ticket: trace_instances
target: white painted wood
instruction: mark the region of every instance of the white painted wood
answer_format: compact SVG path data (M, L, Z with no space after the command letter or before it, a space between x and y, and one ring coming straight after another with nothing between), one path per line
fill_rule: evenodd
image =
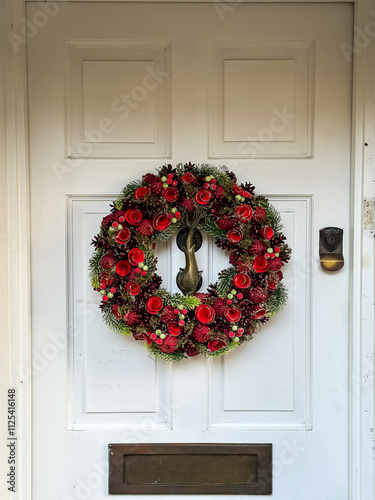
M213 429L272 430L312 429L311 410L312 395L311 390L311 360L312 356L311 329L311 312L310 295L312 283L311 269L308 264L312 259L311 241L313 237L312 224L312 201L310 197L280 198L269 197L271 201L283 217L284 231L293 249L293 258L284 273L285 283L289 291L289 299L287 307L280 313L280 319L276 329L270 322L256 335L248 349L244 349L235 356L214 361L208 404L209 428ZM256 382L246 387L246 391L235 389L239 380L247 380ZM277 352L278 356L274 357L273 352Z
M66 156L71 159L96 158L170 158L171 129L170 124L170 48L169 43L146 41L79 40L66 42L66 68L65 111L66 133Z
M313 156L314 118L315 94L314 90L315 72L315 46L314 41L299 42L281 41L268 42L238 41L212 43L210 49L210 111L210 158L309 158Z
M373 287L366 282L367 294L362 295L361 282L361 264L363 254L368 262L373 261L374 248L372 243L363 247L359 243L361 239L362 184L364 171L363 152L363 138L366 130L373 131L373 114L364 115L365 103L371 109L365 98L365 93L362 84L366 81L369 88L373 88L375 78L368 70L371 66L372 44L367 44L355 54L356 61L354 99L355 132L353 145L355 170L353 177L356 181L353 192L354 215L353 220L355 239L353 264L355 271L353 275L352 287L354 300L352 357L355 377L362 372L361 361L366 359L360 347L367 342L372 346L373 338L373 307L361 309L361 302L366 295L366 302L372 303ZM369 444L367 424L361 425L362 418L373 420L373 391L356 392L351 406L353 437L351 446L353 450L351 490L353 500L367 500L374 497L374 490L372 469L373 451ZM21 118L13 128L13 118L20 107L25 109L25 84L18 92L18 99L13 99L14 86L7 86L8 129L12 132L7 136L8 147L11 146L8 156L9 168L13 169L15 164L25 166L25 155L17 156L13 147L13 132L17 136L20 149L25 151L25 123ZM15 33L20 33L23 25L23 0L8 1L5 16L6 36L12 24ZM14 81L17 74L18 81L25 81L22 72L24 67L25 55L22 50L21 57L16 57L7 39L4 45L8 60L7 75L8 81ZM19 354L24 358L28 356L28 329L26 320L25 335L20 346L13 327L12 338L13 366L18 367ZM355 26L364 28L373 19L369 12L372 2L368 0L355 3L356 21ZM19 199L22 204L27 198L27 183L23 183L21 177L11 176L9 186L15 202ZM28 303L26 299L19 304L14 294L10 297L11 311L22 319L28 317ZM19 488L19 498L26 499L31 495L30 474L22 473L22 482ZM26 466L30 464L28 441L25 434L20 452L20 462ZM20 414L21 420L27 422L29 413L27 402L28 386L24 386L26 390L22 392L22 403L26 402ZM11 241L11 251L20 248L25 248L23 239L26 233L22 232ZM282 478L285 465L278 454L275 461L276 469L275 477ZM27 258L21 257L10 270L15 277L19 265L28 268ZM27 207L16 219L21 219L18 227L23 227L22 221L27 211ZM5 391L8 384L6 379L0 378ZM14 64L9 64L9 60L13 60ZM372 186L370 181L365 186ZM229 5L231 11L235 6ZM369 411L363 413L362 408ZM369 272L365 277L369 279ZM105 460L103 453L101 458ZM11 226L13 227L14 217Z
M123 440L181 442L274 442L275 460L281 460L295 440L300 443L292 462L279 476L275 465L275 499L299 499L302 491L306 500L322 496L348 498L348 398L347 387L348 331L347 316L349 267L335 275L327 275L319 267L317 238L318 228L333 224L344 228L344 235L349 234L350 116L351 68L342 57L339 42L351 39L351 12L349 6L281 6L240 5L224 23L217 19L210 5L91 5L65 6L29 43L30 125L32 184L33 246L33 303L34 351L43 353L49 335L66 330L66 297L73 302L78 324L80 311L74 300L98 300L84 290L88 283L83 271L83 262L89 256L88 245L97 209L74 212L70 223L65 210L66 198L81 207L80 197L95 201L98 193L105 197L117 192L128 182L159 165L149 160L64 160L64 130L62 126L64 85L64 61L62 49L66 40L105 38L120 39L122 32L130 39L171 41L172 107L172 162L200 159L203 163L208 160L208 57L212 40L245 42L250 38L261 45L265 39L285 43L316 40L317 49L315 112L316 141L314 159L307 160L261 159L246 160L230 158L229 165L242 181L251 180L260 192L278 199L295 200L296 228L291 234L296 253L291 268L293 279L290 306L250 343L230 355L219 378L215 373L217 363L194 359L170 367L165 380L150 372L148 367L160 365L141 357L139 361L145 380L132 379L137 370L130 370L129 380L141 390L128 389L132 401L117 401L111 390L121 399L127 388L114 378L127 376L129 365L118 364L109 351L119 349L121 339L125 349L136 350L140 348L134 341L113 336L101 326L90 326L90 310L83 311L83 337L77 333L73 349L73 381L66 387L67 364L64 349L34 378L34 393L39 402L34 408L34 437L46 433L50 439L35 454L35 496L40 500L53 491L72 496L78 493L80 481L86 479L93 464L102 464L107 442ZM46 454L51 454L51 464L56 458L56 443L62 443L59 462L73 466L41 476ZM110 57L94 42L95 61L116 61L116 48ZM66 267L66 233L60 229L65 226L71 228L73 238L68 256L73 267ZM217 271L214 253L210 264L207 251L198 265ZM252 354L258 356L257 380L247 366ZM298 207L298 199L312 200L311 213ZM93 491L93 498L105 498L104 482ZM39 85L41 73L53 92L41 91ZM190 18L189 43L181 26ZM263 387L265 393L255 390L252 401L248 399L252 386ZM29 4L28 14L31 19L39 6ZM54 291L46 296L39 290L49 290L52 275ZM212 420L206 411L212 392ZM298 216L314 222L312 231ZM102 360L111 361L111 366L102 372ZM311 305L308 299L309 281L313 284ZM349 239L345 237L345 256L349 255ZM215 405L220 395L224 396L224 406ZM293 392L293 399L282 394L283 390ZM310 345L310 306L313 319ZM235 46L232 51L238 50L236 61L244 56ZM290 215L285 213L285 223L290 227ZM97 396L91 399L90 391L94 386ZM319 476L322 480L315 486L312 479ZM171 248L172 261L179 252ZM273 385L266 376L279 379ZM330 181L321 182L329 171ZM214 393L209 384L210 376L214 384ZM90 23L76 23L89 17ZM142 19L140 24L127 19ZM67 287L68 275L73 286ZM323 15L327 24L320 24ZM74 430L67 430L70 421Z

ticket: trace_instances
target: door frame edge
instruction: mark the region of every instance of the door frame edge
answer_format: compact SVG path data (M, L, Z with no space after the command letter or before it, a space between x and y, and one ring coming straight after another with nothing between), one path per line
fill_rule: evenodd
M32 453L31 430L32 397L31 320L30 311L31 299L29 171L28 146L26 44L21 42L15 51L8 35L21 33L25 17L26 0L5 0L2 7L4 18L0 29L4 52L4 63L1 67L0 91L5 97L5 114L0 119L5 131L4 138L0 137L6 149L6 164L1 166L1 172L6 174L7 183L0 186L0 195L7 199L7 226L8 250L1 247L0 256L7 264L9 283L5 298L8 302L6 329L4 333L5 352L9 354L9 368L0 382L4 398L9 387L15 387L18 394L18 438L17 491L16 496L7 490L2 498L32 500L32 484L31 463ZM371 63L375 58L375 41L370 39L370 43L354 51L353 71L353 98L351 234L352 247L351 272L351 295L350 314L351 340L349 366L350 416L350 500L365 500L375 497L375 479L373 473L374 453L374 435L369 435L371 429L375 429L375 383L373 354L375 350L374 330L375 268L374 221L365 224L364 212L367 202L373 207L375 202L374 167L370 161L374 156L375 71ZM366 29L375 19L373 0L355 0L354 5L354 46L359 30L369 35ZM1 441L6 441L6 430L1 426ZM0 458L6 460L4 446L0 453Z

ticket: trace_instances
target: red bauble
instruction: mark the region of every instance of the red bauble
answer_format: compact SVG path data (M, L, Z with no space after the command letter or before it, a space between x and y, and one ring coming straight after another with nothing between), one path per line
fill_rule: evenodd
M228 231L227 236L228 240L232 243L238 243L243 239L243 235L241 231L238 229L235 228Z
M248 205L240 205L236 207L235 211L237 218L241 221L246 222L250 220L252 216L252 210L250 206Z
M242 289L249 287L251 283L251 279L250 278L247 274L239 273L234 276L233 281L235 287Z
M258 273L262 273L266 272L269 268L269 263L267 259L266 259L262 256L257 256L254 260L253 267L254 265L254 271Z
M221 349L227 345L227 343L225 340L219 339L213 339L209 341L207 347L210 352L213 352L218 350Z
M163 231L170 225L171 221L167 214L163 213L159 213L153 217L151 222L154 229L160 232Z
M197 307L197 308L195 312L195 315L198 321L203 324L210 324L215 318L215 310L210 306L206 304L202 304Z
M131 265L136 266L138 266L139 263L144 262L145 258L144 252L140 249L135 247L130 250L128 254L128 259Z
M130 295L134 296L140 293L141 288L138 282L129 282L127 285L127 290L130 294Z
M151 191L152 190L148 187L146 186L142 186L138 188L137 188L134 193L134 199L140 201L150 195Z
M143 218L143 215L141 211L137 209L130 209L125 212L125 220L131 225L135 225L133 226L139 225Z
M205 205L209 203L211 201L212 197L213 196L211 191L208 189L200 189L196 195L196 199L197 203L201 205Z
M157 296L152 296L147 300L146 305L146 310L151 314L156 314L162 310L163 306L163 302L161 298Z
M169 187L163 190L163 195L164 199L170 203L177 201L179 194L178 190L174 187Z
M121 276L123 277L127 276L130 272L131 270L131 266L128 261L124 260L120 260L116 265L116 273Z
M119 244L126 244L129 240L131 236L131 232L130 231L128 228L124 228L117 233L116 240Z
M241 317L241 311L238 309L234 307L228 307L225 311L225 316L228 321L231 322L235 323L239 321Z

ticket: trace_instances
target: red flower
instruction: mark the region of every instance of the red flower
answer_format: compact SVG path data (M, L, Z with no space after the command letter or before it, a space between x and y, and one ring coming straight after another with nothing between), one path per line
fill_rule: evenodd
M225 311L225 316L228 321L233 322L238 322L241 317L241 311L238 309L234 307L228 307Z
M155 230L159 231L163 231L170 225L171 221L167 214L163 213L159 213L152 218L152 225Z
M258 305L254 308L254 312L252 318L253 319L262 319L265 317L267 313L266 309Z
M125 218L129 225L139 225L143 218L143 215L141 211L137 209L130 209L125 212Z
M235 286L238 288L243 289L249 287L251 283L251 279L250 278L247 274L239 273L235 275L233 279L234 286Z
M232 243L237 243L241 241L243 237L243 236L242 232L238 229L235 228L228 231L227 236L228 240Z
M163 342L159 347L160 351L167 353L172 353L175 351L177 344L177 338L169 335L167 335Z
M128 255L128 259L131 265L136 266L140 263L145 261L145 257L144 253L141 249L137 248L133 248L129 251Z
M215 310L210 306L206 304L202 304L197 307L197 308L195 312L195 315L199 322L203 324L209 324L214 320L215 316Z
M130 272L131 270L131 266L128 261L124 260L120 260L116 265L116 273L121 276L123 277L127 276Z
M266 272L269 268L269 261L262 256L260 255L254 259L253 267L254 265L254 271L258 273L262 273Z
M129 282L126 287L128 292L133 296L138 295L141 289L141 288L138 282Z
M190 183L195 183L197 179L196 178L191 172L187 172L181 177L181 181L183 182Z
M151 221L145 218L137 228L136 231L143 236L145 236L147 237L152 235L154 231L154 230L151 224Z
M112 312L116 318L116 319L120 320L121 318L121 316L118 311L118 306L117 304L113 304L111 307Z
M238 219L244 222L245 222L251 219L252 215L252 210L250 206L248 205L240 205L236 207L235 212Z
M149 314L157 314L163 307L163 302L161 298L157 296L153 296L147 300L146 305L146 310L147 310Z
M112 224L112 223L114 219L114 215L112 214L108 214L110 215L105 216L102 221L101 226L104 227L104 226Z
M124 228L117 233L116 240L119 244L126 244L129 240L131 236L131 232L130 231L128 228Z
M211 200L213 195L212 196L212 191L211 191L208 189L200 189L196 195L196 200L200 205L204 205L208 204Z
M170 203L174 202L178 199L179 195L178 190L174 187L169 187L163 190L163 195L164 199Z
M180 326L176 323L170 323L168 326L168 330L170 334L174 336L178 336L180 334L182 330L181 326Z
M115 265L116 259L113 254L105 254L102 258L100 262L101 267L105 269L111 269Z
M218 350L221 349L227 345L227 343L225 340L217 339L213 339L209 341L207 347L210 352L213 352Z
M214 303L213 306L217 315L219 316L223 316L225 312L226 306L226 301L222 298L217 298Z
M260 206L257 206L253 215L253 220L258 221L260 221L259 222L267 219L267 213L264 207Z
M134 193L134 199L139 201L150 195L151 191L152 190L148 187L146 186L142 186L138 188L137 188Z
M273 237L274 233L272 227L268 226L261 230L261 233L262 237L268 240L269 240Z

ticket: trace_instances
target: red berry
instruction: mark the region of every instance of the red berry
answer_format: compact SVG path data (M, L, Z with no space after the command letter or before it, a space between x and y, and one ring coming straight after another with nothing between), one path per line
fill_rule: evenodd
M213 178L209 181L213 184L217 183L216 182L216 179L214 178Z
M240 294L236 294L238 295L236 296L238 300L241 300L243 298L243 294L242 293L238 293Z
M244 333L244 329L242 327L238 329L238 334L241 335Z
M232 300L230 299L228 299L227 302L228 305L231 305L232 304Z
M106 287L107 286L103 283L100 284L100 289L105 289Z
M140 268L136 268L135 271L137 274L141 273L141 269Z
M275 256L275 253L271 253L270 256L272 258L276 257Z
M107 300L108 302L108 296L106 295L104 295L102 299L102 300L106 302Z
M232 339L235 335L235 332L231 331L229 334L229 335Z
M115 220L112 224L113 227L117 227L118 226L118 222L116 221Z
M181 313L185 315L186 315L188 311L186 310L188 309L182 309Z
M211 184L210 187L210 188L212 191L216 190L216 185L215 184Z
M169 178L173 178L173 174L172 173L168 173L170 174L167 174L168 179Z
M158 336L154 333L153 333L150 335L151 339L155 340L157 337Z
M174 214L173 213L169 213L168 215L168 219L172 219L174 216Z
M274 247L274 251L275 253L279 253L280 252L280 248L278 247Z
M178 323L179 326L184 326L185 323L184 320L179 320Z
M116 290L113 286L110 290L111 293L115 293Z
M172 184L172 179L170 178L168 178L166 182L168 184Z
M160 345L163 343L163 340L159 338L157 338L156 341L157 344Z
M205 182L207 183L204 183L204 188L207 188L205 189L209 188L209 183Z
M177 181L173 181L172 184L173 187L176 187L178 183Z
M177 309L174 309L174 313L177 314L181 313L180 312L179 309L175 308Z
M141 271L142 276L146 276L147 275L147 271L143 271L145 270Z
M180 219L181 217L181 213L182 212L178 211L174 214L176 218L176 219Z
M119 220L121 223L125 221L125 217L124 216L120 216L119 219Z

